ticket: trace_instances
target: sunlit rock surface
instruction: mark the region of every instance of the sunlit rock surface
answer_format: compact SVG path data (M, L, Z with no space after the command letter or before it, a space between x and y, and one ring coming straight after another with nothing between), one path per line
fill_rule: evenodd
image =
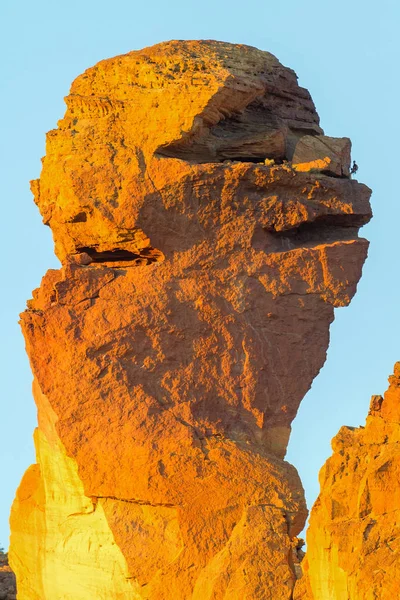
M355 291L369 244L358 236L358 229L371 218L368 188L349 178L350 141L324 137L309 93L298 86L295 74L270 54L246 46L207 42L171 42L101 62L76 79L66 100L68 109L57 130L49 133L41 178L31 186L45 223L51 226L62 269L48 271L21 319L34 377L39 426L36 436L37 462L24 476L13 507L10 560L17 576L20 600L116 598L160 600L290 599L298 572L295 548L307 514L303 491L296 470L283 460L293 419L303 397L325 360L334 306L347 306Z
M354 428L342 427L332 443L333 453L320 472L321 493L311 512L310 525L307 534L307 550L304 568L305 574L296 587L295 598L305 600L392 600L399 597L400 583L400 363L396 363L393 374L389 379L390 386L384 396L372 396L370 408L365 427Z
M82 483L77 473L76 461L68 457L54 427L57 417L35 381L33 391L39 410L39 427L35 433L35 444L38 464L31 466L26 473L17 494L11 518L12 538L12 560L14 569L18 575L18 597L32 600L55 599L88 600L92 598L98 600L139 598L129 580L126 561L114 540L101 506L97 506L96 499L85 496ZM14 545L15 538L19 542Z

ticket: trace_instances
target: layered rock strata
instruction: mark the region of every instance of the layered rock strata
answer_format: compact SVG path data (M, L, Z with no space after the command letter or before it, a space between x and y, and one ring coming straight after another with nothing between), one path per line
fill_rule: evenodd
M306 600L392 600L399 597L400 582L400 363L396 363L393 374L389 379L390 386L384 396L372 396L370 408L365 427L342 427L332 442L333 453L320 472L321 492L311 512L310 525L307 534L307 551L304 567L305 574L296 587L295 598Z
M41 178L31 186L45 223L51 226L62 269L48 271L21 319L33 373L39 425L35 437L37 460L23 478L12 511L11 563L17 575L20 600L95 599L176 600L291 599L296 576L294 553L307 514L302 487L295 469L283 460L292 422L300 402L325 359L334 307L347 305L355 291L369 244L357 232L371 217L368 188L349 178L350 141L324 137L310 94L298 86L295 74L270 54L247 46L210 42L171 42L104 61L79 76L72 86L65 116L48 136Z

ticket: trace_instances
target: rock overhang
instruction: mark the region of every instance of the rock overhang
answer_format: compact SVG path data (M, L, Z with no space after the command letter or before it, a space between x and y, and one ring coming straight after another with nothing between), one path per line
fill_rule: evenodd
M332 218L332 228L338 224L337 214L343 214L341 237L345 227L357 228L371 217L367 190L354 181L349 183L350 142L345 138L337 139L324 137L314 105L308 91L298 86L295 72L282 66L274 56L251 47L220 42L171 42L103 61L76 79L67 98L67 112L58 129L48 133L48 149L40 181L33 182L33 191L45 221L53 230L57 254L62 261L86 248L99 258L102 253L130 252L134 257L148 253L154 248L167 257L169 252L153 241L158 211L164 212L161 228L168 228L167 211L172 231L179 220L180 203L193 208L192 221L196 220L195 204L200 202L196 187L214 186L219 196L227 186L235 187L240 203L270 205L260 218L266 231L294 230L308 222L318 224ZM295 195L302 189L304 201L293 205L287 191ZM274 195L274 183L280 186L280 194ZM207 235L203 222L197 226ZM316 194L318 185L326 193ZM271 223L266 218L266 212L271 214Z

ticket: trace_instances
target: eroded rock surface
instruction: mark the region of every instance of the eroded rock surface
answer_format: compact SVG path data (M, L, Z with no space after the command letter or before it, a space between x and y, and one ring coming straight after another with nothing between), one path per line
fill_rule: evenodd
M0 600L16 600L16 587L15 576L10 567L8 563L8 558L7 554L0 551Z
M299 600L391 600L399 596L400 580L400 363L396 363L393 374L389 379L390 386L384 396L372 396L370 408L365 427L353 428L343 426L332 442L333 453L320 472L321 493L311 512L310 525L307 534L307 552L304 564L305 575L299 582L295 597Z
M62 269L48 272L22 316L22 326L35 380L34 393L38 408L37 464L29 469L19 488L12 515L11 559L18 578L20 600L131 598L155 600L291 599L296 576L293 551L307 514L302 487L295 469L283 460L292 422L300 402L325 359L334 307L347 305L355 291L368 246L357 230L370 219L369 188L347 177L349 157L339 139L328 158L309 152L300 170L292 162L302 137L324 137L309 93L298 86L296 75L269 54L249 47L215 42L171 42L101 62L73 82L65 116L48 136L42 175L32 188L45 222L51 226ZM344 167L340 175L326 168L334 159Z

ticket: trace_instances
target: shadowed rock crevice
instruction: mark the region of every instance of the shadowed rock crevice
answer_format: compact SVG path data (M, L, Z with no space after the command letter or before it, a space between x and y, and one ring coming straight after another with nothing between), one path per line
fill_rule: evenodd
M276 243L275 247L273 251L285 251L304 247L310 248L318 245L358 239L359 228L365 224L366 220L363 215L329 215L318 217L313 221L304 223L297 227L280 231L265 230L266 236L272 236Z
M278 164L292 159L297 140L304 135L317 135L323 131L315 125L310 124L302 130L289 128L287 119L280 117L273 113L265 98L259 97L248 105L242 112L227 116L221 115L220 121L209 128L204 127L198 135L186 136L175 142L159 147L156 155L172 158L177 158L196 163L206 163L223 162L227 160L258 163L263 162L267 159L273 160Z
M156 262L162 262L164 259L164 255L160 251L153 248L147 248L139 253L132 252L120 248L116 248L111 250L99 251L92 247L81 247L76 249L78 254L87 254L92 263L109 263L112 265L117 266L122 263L125 266L143 266L152 264Z
M126 503L133 504L141 506L147 506L155 508L155 507L172 508L178 508L174 505L169 503L154 503L144 500L140 499L124 498L118 498L111 496L95 496L96 500L109 500Z

